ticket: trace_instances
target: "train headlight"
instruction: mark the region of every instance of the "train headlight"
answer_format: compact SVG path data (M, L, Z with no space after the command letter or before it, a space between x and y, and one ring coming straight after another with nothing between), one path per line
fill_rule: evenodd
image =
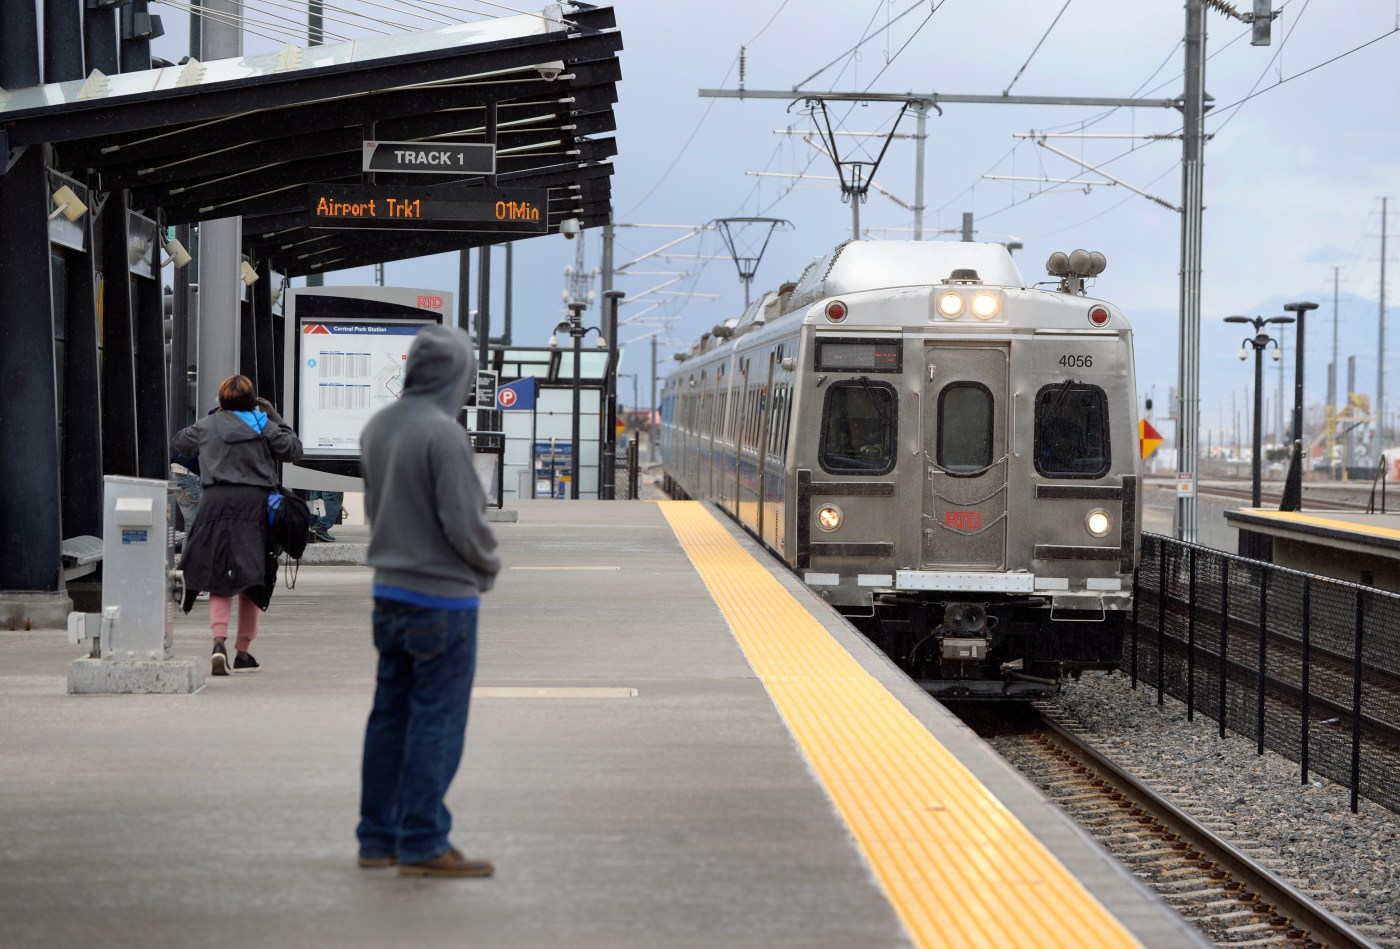
M821 507L817 512L816 517L817 525L822 531L831 532L837 530L842 524L844 516L840 508L835 505L829 504Z
M1112 530L1112 521L1110 515L1102 509L1095 509L1086 516L1086 528L1090 534L1096 537L1104 537Z
M949 319L956 319L962 314L965 304L962 296L954 292L945 292L938 298L937 306L941 315Z
M996 318L999 314L1001 307L1001 300L998 294L983 291L977 293L973 298L971 308L974 316L981 320L988 320Z

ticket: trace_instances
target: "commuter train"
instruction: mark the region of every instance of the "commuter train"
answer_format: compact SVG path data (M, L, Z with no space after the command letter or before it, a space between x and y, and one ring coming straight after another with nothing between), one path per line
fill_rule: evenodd
M1085 284L1106 266L1101 253L1052 254L1046 285L1028 286L1004 245L972 242L852 242L818 259L800 276L701 337L664 381L660 440L667 493L716 503L930 692L946 698L1035 698L1054 694L1066 675L1117 667L1140 549L1140 458L1131 327L1118 307L1086 295Z

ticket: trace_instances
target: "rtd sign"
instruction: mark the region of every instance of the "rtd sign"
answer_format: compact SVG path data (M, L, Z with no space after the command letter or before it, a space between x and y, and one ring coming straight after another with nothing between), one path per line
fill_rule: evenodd
M444 301L442 297L433 295L421 295L417 297L417 307L421 309L441 309L444 305Z

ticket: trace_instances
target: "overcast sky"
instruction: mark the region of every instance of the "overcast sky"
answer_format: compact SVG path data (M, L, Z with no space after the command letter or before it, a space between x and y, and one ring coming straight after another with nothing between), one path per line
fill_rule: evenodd
M754 283L754 294L797 276L809 261L851 235L851 209L841 201L832 163L797 136L774 133L815 127L802 101L700 98L700 88L737 88L742 47L746 88L961 94L1175 98L1183 93L1185 8L1180 0L715 0L694 4L622 0L614 4L624 42L613 191L617 223L698 226L726 216L772 216L794 225L773 235ZM1339 360L1359 356L1358 391L1374 392L1381 274L1381 197L1391 197L1388 231L1400 236L1400 0L1289 0L1274 23L1272 46L1251 46L1250 27L1208 10L1206 88L1215 105L1207 117L1202 312L1202 440L1222 426L1232 438L1231 396L1243 413L1252 385L1252 367L1237 361L1241 333L1221 322L1226 314L1275 315L1291 299L1322 303L1307 326L1308 401L1322 402L1331 354L1334 274L1339 287ZM1090 292L1121 306L1137 328L1140 396L1156 391L1159 418L1177 378L1180 215L1016 135L1034 131L1091 136L1050 138L1047 143L1172 206L1181 204L1181 141L1124 137L1177 134L1182 118L1174 109L946 104L929 118L924 191L926 238L955 240L965 212L973 213L976 240L1020 241L1016 257L1028 281L1042 280L1048 254L1080 247L1105 252L1109 265ZM660 347L663 374L673 351L743 308L743 288L717 234L707 232L635 267L616 283L632 297L685 272L669 289L717 296L646 296L622 307L623 320L659 300L664 304L641 318L674 317ZM516 245L515 342L541 345L562 315L563 268L574 263L579 244L553 235ZM873 180L894 198L872 190L860 223L874 240L910 237L915 199L914 141L896 139ZM387 264L389 284L455 290L455 257ZM832 125L845 132L889 132L900 109L893 104L832 105ZM616 262L622 264L684 234L684 230L618 227ZM176 60L187 51L184 14L160 2L167 31L155 53ZM641 403L647 402L648 343L630 345L621 372L639 375ZM599 266L599 231L584 235L585 268ZM1396 240L1390 240L1390 298L1400 297ZM843 136L842 158L868 142L872 157L882 140ZM369 283L371 269L328 276L329 283ZM1102 186L999 180L991 176L1102 182ZM1391 333L1385 362L1400 369L1400 333ZM245 52L267 51L281 44L249 35ZM477 19L494 7L462 2L463 19ZM619 335L624 344L657 328L633 324ZM1391 406L1400 406L1399 375L1387 384ZM622 379L621 400L631 403L631 379ZM1273 400L1278 376L1270 363L1269 396ZM912 113L897 130L913 134Z

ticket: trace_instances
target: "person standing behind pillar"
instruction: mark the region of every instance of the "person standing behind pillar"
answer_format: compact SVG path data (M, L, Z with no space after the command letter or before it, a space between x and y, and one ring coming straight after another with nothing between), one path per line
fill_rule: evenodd
M276 582L277 559L269 532L267 498L278 482L275 461L296 462L302 455L302 443L267 400L255 396L252 380L237 374L224 380L217 391L220 409L177 433L171 443L176 451L199 462L204 493L192 533L187 537L181 563L185 587L184 609L188 614L200 590L209 592L211 633L214 639L211 675L257 671L261 664L247 651L258 631L260 611L267 609ZM234 596L239 600L235 659L230 663L226 643Z
M378 654L377 687L365 734L360 819L357 830L361 868L397 866L404 876L486 877L495 871L490 861L467 858L448 841L453 819L443 801L460 763L475 668L479 596L491 588L501 565L495 537L485 517L487 500L476 476L469 437L456 420L476 370L470 336L460 329L429 325L420 331L407 354L401 398L372 416L360 436L366 512L371 531L367 562L373 569L373 637Z
M337 523L343 503L343 491L308 491L308 503L318 500L322 501L324 508L321 514L313 516L309 529L312 541L333 542L337 539L330 532L330 528Z

